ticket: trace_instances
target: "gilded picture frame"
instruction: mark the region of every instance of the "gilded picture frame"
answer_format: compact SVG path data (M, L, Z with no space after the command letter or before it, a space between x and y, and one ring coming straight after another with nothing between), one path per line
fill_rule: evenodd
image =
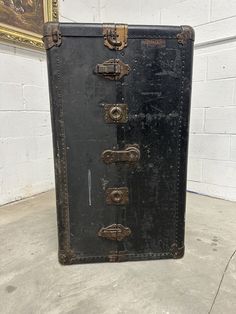
M11 43L16 45L20 45L25 47L39 49L45 49L42 41L42 26L44 22L51 21L58 21L58 0L0 0L0 41L5 42Z

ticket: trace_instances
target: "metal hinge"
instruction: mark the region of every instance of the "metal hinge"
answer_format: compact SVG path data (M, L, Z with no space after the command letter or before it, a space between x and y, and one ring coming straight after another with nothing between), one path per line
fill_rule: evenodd
M51 48L54 46L58 47L59 46L60 46L62 42L61 37L61 33L59 29L59 23L55 23L49 22L50 23L46 23L44 27L44 35L43 39L44 45L46 50Z
M110 49L115 50L121 50L127 46L128 30L128 25L124 24L104 24L103 27L104 45Z
M98 232L98 236L111 240L116 241L120 241L122 240L131 234L131 231L129 227L124 227L123 225L119 224L112 224L112 225L105 227L101 228Z
M130 69L129 65L122 62L121 60L117 59L109 59L101 64L97 64L95 69L95 73L104 77L105 78L112 80L117 80L121 79L124 75L128 75Z
M139 146L136 144L132 145L127 145L125 149L123 150L106 150L102 153L101 157L104 163L106 164L110 164L120 162L125 162L132 163L132 164L136 162L140 159L140 153Z

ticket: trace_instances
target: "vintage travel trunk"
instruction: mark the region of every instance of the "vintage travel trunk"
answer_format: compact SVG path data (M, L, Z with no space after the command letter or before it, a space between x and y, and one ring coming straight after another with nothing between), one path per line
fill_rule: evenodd
M184 236L187 156L194 32L190 26L142 26L118 24L81 24L47 23L44 28L44 42L47 53L54 151L59 242L59 261L63 264L98 262L113 262L173 258L181 258L184 253Z

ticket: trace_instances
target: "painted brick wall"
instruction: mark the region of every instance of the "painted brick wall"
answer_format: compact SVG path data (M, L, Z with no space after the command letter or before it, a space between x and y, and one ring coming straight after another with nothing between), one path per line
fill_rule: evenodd
M195 55L195 67L193 89L191 120L191 131L189 153L189 176L188 189L192 191L227 199L236 200L236 163L235 148L236 126L236 99L235 95L236 85L236 42L231 39L213 42L211 37L209 45L200 44L196 49Z
M186 24L194 26L196 33L196 46L195 50L193 94L191 116L191 129L189 153L188 180L188 190L227 199L236 200L236 60L236 37L235 33L236 21L236 0L228 0L227 4L222 0L126 0L121 1L113 0L60 0L60 20L66 22L122 22L132 24L169 24L173 25ZM26 197L50 189L54 183L52 160L52 152L47 82L45 58L44 54L11 47L4 45L0 45L0 132L1 136L0 169L1 185L0 204Z
M0 152L0 176L1 180L0 189L0 204L2 204L26 197L52 188L54 184L53 171L51 134L48 93L45 54L12 47L5 45L0 45Z

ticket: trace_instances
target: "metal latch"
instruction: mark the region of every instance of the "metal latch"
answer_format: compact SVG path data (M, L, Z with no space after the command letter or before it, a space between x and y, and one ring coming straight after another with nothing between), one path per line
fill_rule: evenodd
M104 107L104 114L105 122L108 123L117 123L115 124L122 123L126 123L128 120L128 108L127 104L105 104Z
M128 189L127 187L118 187L116 188L107 188L106 191L106 203L109 205L123 205L128 204L129 200L129 196Z
M120 241L131 234L131 231L129 227L124 227L123 225L119 224L112 224L112 225L105 227L101 228L98 232L98 236L111 240L116 241Z
M121 60L117 59L110 59L101 64L97 64L95 69L95 73L104 77L111 80L117 80L121 79L124 75L128 75L130 69L129 65L122 62Z
M127 145L127 147L123 150L106 150L102 153L101 157L104 163L109 164L110 164L118 162L127 162L132 163L137 162L140 158L140 153L139 146L136 144L132 144L134 145Z
M128 25L124 24L104 24L103 27L104 45L110 49L115 50L121 50L125 47L127 46L128 30Z

